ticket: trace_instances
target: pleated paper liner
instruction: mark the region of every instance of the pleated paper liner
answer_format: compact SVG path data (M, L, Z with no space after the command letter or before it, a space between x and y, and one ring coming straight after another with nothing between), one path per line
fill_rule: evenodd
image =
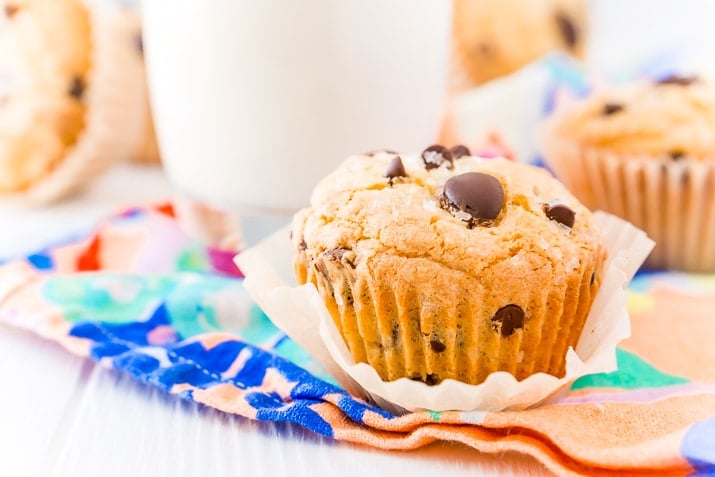
M542 142L547 162L561 181L589 208L604 210L631 222L646 232L656 243L655 249L646 261L647 268L683 270L693 272L715 272L715 160L697 160L684 157L679 159L644 157L626 157L595 149L582 148L570 141L551 137Z
M304 259L299 273L316 286L349 348L355 361L370 364L385 381L408 377L434 384L443 379L454 379L471 384L479 384L493 371L508 371L520 380L538 371L558 376L564 375L566 349L575 346L584 324L590 306L601 281L604 252L595 250L593 257L581 257L578 268L559 283L544 283L541 287L501 290L501 303L518 303L528 311L529 318L521 329L505 335L491 320L499 307L491 298L496 290L481 286L478 280L462 284L458 296L444 292L453 289L463 276L460 272L443 269L432 274L426 267L430 265L414 259L395 257L400 263L395 268L376 262L370 266L370 277L363 277L351 266L351 252L321 254L309 265ZM412 278L426 274L435 277L431 282L415 284Z
M281 230L258 245L237 255L236 262L246 276L245 287L274 323L308 351L349 391L358 396L367 397L390 410L411 409L478 411L495 411L507 409L524 409L538 404L561 391L578 378L587 374L616 370L615 350L618 343L630 335L630 325L626 308L625 287L651 250L653 243L643 232L630 224L607 214L597 213L595 217L608 252L608 259L600 288L589 313L576 348L566 351L565 374L560 378L544 373L536 373L520 381L509 372L491 372L481 384L473 385L450 379L433 386L406 378L389 381L382 380L377 371L368 364L355 362L315 286L311 284L296 286L292 271L293 261L288 228Z
M142 92L146 88L143 67L143 59L137 47L137 36L140 32L137 26L138 13L117 3L87 0L85 3L89 11L92 28L92 65L83 99L86 103L85 127L77 141L62 160L48 175L25 192L22 196L35 203L47 203L61 198L75 192L114 164L127 158L137 143L146 123Z

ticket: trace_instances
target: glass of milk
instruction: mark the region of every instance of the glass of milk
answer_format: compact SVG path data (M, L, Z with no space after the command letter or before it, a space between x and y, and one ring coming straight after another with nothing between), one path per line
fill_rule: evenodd
M385 148L416 153L434 141L437 136L445 96L451 21L451 0L171 0L143 0L144 44L153 109L164 165L177 194L178 212L189 228L215 247L236 248L240 239L238 226L245 217L286 217L308 204L311 188L350 154Z

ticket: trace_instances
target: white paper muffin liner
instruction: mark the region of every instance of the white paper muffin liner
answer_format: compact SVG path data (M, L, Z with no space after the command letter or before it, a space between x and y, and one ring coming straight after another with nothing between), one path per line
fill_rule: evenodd
M494 372L480 385L471 385L453 380L446 380L434 386L404 378L388 382L382 380L374 369L365 363L355 363L314 285L295 286L292 269L293 259L288 228L280 230L256 246L246 250L236 257L236 262L246 277L244 284L249 293L273 322L324 366L346 390L359 397L366 398L391 411L427 409L437 411L492 411L524 409L538 404L557 394L580 377L588 374L614 371L617 367L615 351L618 343L630 335L630 323L627 312L625 288L653 246L653 241L631 224L599 211L595 216L609 254L601 287L594 301L576 350L569 349L566 360L566 374L562 379L540 372L520 382L507 372Z
M127 158L140 141L146 127L145 108L142 102L145 98L142 94L146 87L143 66L143 59L134 45L139 23L138 12L114 3L86 0L85 4L90 14L92 41L91 70L88 75L84 99L86 107L85 126L76 143L67 151L65 156L50 173L22 194L33 203L48 203L73 193L114 164Z
M546 159L558 178L589 208L603 210L629 221L646 232L656 243L655 249L645 262L648 268L685 270L692 272L715 272L715 160L702 161L685 158L680 159L621 156L598 149L581 148L572 141L553 137L544 139L543 146Z

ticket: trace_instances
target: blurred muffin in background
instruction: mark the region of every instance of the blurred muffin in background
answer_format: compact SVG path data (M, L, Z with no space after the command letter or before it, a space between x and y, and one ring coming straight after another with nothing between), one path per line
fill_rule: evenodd
M454 65L456 70L453 88L457 90L469 88L511 73L548 52L555 50L565 51L577 57L583 57L587 41L588 27L588 10L585 0L454 0Z
M672 75L653 81L642 81L596 90L588 98L572 104L559 107L545 125L542 141L542 151L547 162L558 176L582 202L592 209L601 209L624 218L645 231L656 241L656 247L645 264L652 268L664 268L706 272L715 272L715 84L701 77Z
M1 95L0 100L0 192L16 191L28 188L53 170L76 142L85 125L85 105L84 96L91 64L91 48L90 19L87 11L80 3L72 0L34 1L29 0L3 1L0 32Z
M86 2L79 0L12 0L0 2L0 154L0 193L20 193L35 202L48 202L70 194L115 163L133 157L154 161L158 159L148 106L140 37L140 19L136 9L111 2Z

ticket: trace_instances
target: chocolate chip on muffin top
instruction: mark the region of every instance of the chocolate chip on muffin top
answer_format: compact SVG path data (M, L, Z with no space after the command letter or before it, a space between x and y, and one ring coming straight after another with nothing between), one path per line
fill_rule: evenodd
M427 170L435 169L445 164L451 169L453 166L454 158L452 152L442 145L433 145L422 151L421 157Z
M384 175L388 180L391 185L394 179L398 178L407 177L407 174L404 165L400 156L395 156L390 162L388 166Z
M446 181L440 202L443 207L461 220L467 222L470 228L479 225L485 225L493 223L501 212L504 200L504 190L498 179L491 175L475 172L468 172L451 178Z
M557 204L544 204L544 212L548 218L557 222L569 228L572 228L575 222L575 212L567 206L563 204L555 203Z
M464 145L460 144L450 148L450 152L452 153L454 159L456 160L461 158L462 157L467 156L471 156L471 152L469 148Z

